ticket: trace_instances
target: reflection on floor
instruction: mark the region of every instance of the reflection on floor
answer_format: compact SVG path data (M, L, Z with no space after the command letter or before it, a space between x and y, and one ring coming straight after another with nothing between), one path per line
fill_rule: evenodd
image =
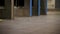
M2 22L0 22L0 33L3 34L60 34L60 15L45 15L47 16L43 15L45 16L40 15L42 16L38 16L28 17L17 17L13 20L5 20Z
M51 15L60 15L60 11L48 11L48 13L46 14Z

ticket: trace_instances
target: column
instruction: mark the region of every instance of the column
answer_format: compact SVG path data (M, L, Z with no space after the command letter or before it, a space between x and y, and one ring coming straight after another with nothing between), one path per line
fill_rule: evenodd
M14 4L14 0L5 0L5 9L4 13L5 19L9 19L13 18L13 12Z

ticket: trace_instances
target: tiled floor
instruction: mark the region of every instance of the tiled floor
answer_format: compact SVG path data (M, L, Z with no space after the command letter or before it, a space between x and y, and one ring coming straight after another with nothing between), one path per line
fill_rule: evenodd
M60 15L42 15L40 16L27 17L15 17L15 19L13 20L5 20L2 22L0 22L0 34L60 34Z

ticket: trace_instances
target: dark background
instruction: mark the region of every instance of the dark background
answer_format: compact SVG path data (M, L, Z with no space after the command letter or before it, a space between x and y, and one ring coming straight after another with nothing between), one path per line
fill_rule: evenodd
M0 0L0 6L4 6L4 2L5 4L4 0Z
M19 6L24 6L24 0L18 0L14 0L14 6ZM4 6L5 4L5 0L0 0L0 6ZM16 1L17 1L17 5L16 5ZM33 1L34 0L32 0L32 1ZM32 4L33 6L33 3Z

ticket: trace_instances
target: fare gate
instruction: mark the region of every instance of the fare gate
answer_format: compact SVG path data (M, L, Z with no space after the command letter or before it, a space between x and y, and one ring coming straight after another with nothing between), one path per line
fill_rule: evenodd
M21 11L18 12L22 14L18 16L24 15L23 16L25 17L26 16L35 16L46 15L47 13L47 0L24 0L24 9Z
M47 14L47 0L34 0L32 1L32 0L24 0L24 16L40 16L40 15L46 15ZM0 19L13 19L14 18L14 0L5 0L5 6L4 6L4 9L0 9ZM33 3L33 4L32 4ZM32 6L33 5L33 6Z

